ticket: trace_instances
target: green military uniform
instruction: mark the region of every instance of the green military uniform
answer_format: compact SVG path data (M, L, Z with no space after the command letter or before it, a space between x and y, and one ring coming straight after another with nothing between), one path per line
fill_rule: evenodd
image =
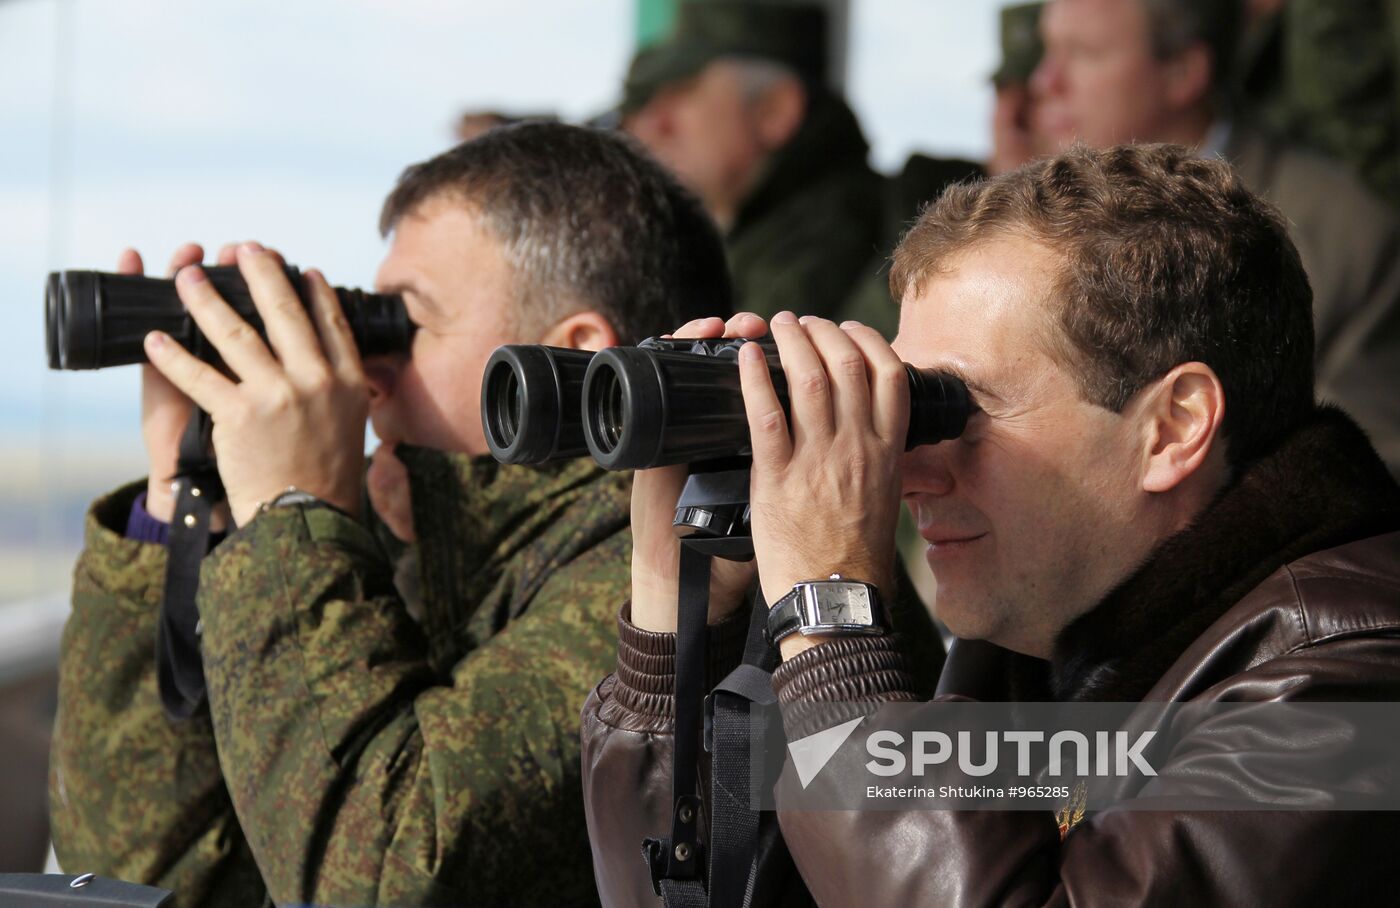
M1044 54L1044 46L1038 23L1045 6L1045 0L1035 2L1014 4L1001 8L999 15L999 37L1001 52L1001 62L991 78L995 86L1018 83L1028 83Z
M1244 38L1236 80L1246 116L1271 131L1294 138L1340 160L1374 192L1392 205L1400 205L1400 0L1289 0L1282 10L1255 23Z
M164 546L125 539L122 535L134 499L146 486L141 481L96 502L87 517L85 548L75 571L71 615L64 630L60 661L59 703L50 764L50 808L53 843L60 865L72 872L96 872L106 876L161 885L176 890L179 906L252 906L265 902L265 889L233 811L220 768L211 724L207 716L180 723L167 720L157 692L154 653L166 553Z
M1285 88L1295 107L1303 139L1347 164L1374 191L1392 204L1400 207L1400 0L1328 0L1290 0L1284 10Z
M725 240L738 309L752 311L766 318L785 310L837 320L852 318L871 324L893 336L894 311L887 297L873 305L847 304L884 244L883 180L867 163L868 146L848 105L834 95L819 88L810 94L808 116L792 140L773 155L760 182L742 205Z
M412 620L392 584L391 566L370 530L334 510L297 506L270 510L224 541L203 565L199 598L211 716L180 724L166 720L156 695L153 652L164 547L123 539L119 533L138 487L128 487L94 505L75 583L74 614L65 632L51 785L55 847L63 866L174 887L185 905L256 905L269 893L277 902L530 905L587 904L596 901L582 811L578 738L579 704L615 659L615 616L630 590L629 476L604 473L586 459L537 470L420 450L404 450L412 484L422 597L422 625Z

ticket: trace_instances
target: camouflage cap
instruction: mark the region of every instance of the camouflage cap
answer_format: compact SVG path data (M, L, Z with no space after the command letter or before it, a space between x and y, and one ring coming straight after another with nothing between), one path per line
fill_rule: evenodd
M1009 83L1027 82L1043 57L1044 48L1039 29L1039 18L1045 2L1038 2L1019 4L1004 7L1000 14L1000 40L1002 51L1001 64L992 76L992 81L998 86Z
M679 7L674 28L667 37L635 54L625 80L622 110L627 113L639 109L661 88L696 74L719 57L734 56L758 58L784 64L809 82L821 82L825 78L828 47L826 11L818 5L770 0L686 0Z

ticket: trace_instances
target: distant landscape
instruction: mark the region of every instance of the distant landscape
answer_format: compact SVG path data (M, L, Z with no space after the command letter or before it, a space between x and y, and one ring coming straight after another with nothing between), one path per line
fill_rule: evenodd
M130 437L90 438L64 445L61 450L47 451L31 447L17 450L9 446L0 447L0 606L68 591L74 559L81 546L84 515L93 498L145 473L138 434L134 425Z

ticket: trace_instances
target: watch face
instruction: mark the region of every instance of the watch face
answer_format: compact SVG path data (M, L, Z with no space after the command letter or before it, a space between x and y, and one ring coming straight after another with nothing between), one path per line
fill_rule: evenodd
M843 624L863 626L870 626L875 622L868 589L862 586L843 584L823 585L817 595L820 606L820 622L826 624Z

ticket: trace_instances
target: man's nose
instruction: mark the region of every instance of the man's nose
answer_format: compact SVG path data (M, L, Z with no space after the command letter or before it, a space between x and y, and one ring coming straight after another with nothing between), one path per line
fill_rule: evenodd
M1038 99L1048 97L1061 91L1063 86L1063 67L1056 55L1046 53L1033 72L1029 81L1030 90L1032 97Z
M903 454L901 464L903 493L923 493L940 496L952 493L955 483L949 462L949 455L958 441L953 440L917 447Z

